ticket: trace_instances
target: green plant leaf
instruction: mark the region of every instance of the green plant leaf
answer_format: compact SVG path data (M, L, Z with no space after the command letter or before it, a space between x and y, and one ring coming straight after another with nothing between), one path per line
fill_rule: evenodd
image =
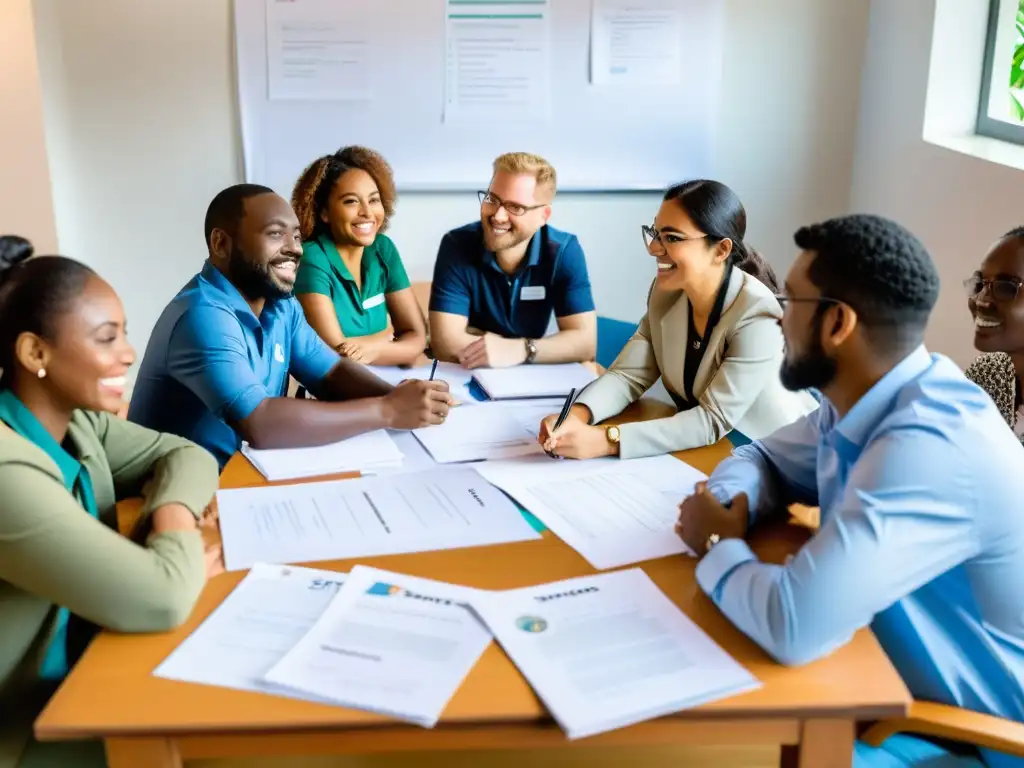
M1020 122L1024 122L1024 108L1015 96L1011 92L1010 97L1015 115L1016 119Z

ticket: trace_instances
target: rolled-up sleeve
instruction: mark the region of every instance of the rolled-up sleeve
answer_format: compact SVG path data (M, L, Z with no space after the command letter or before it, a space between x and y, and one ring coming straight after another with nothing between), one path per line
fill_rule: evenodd
M191 391L213 413L230 424L237 423L248 417L262 401L271 396L263 383L255 374L249 361L246 341L239 320L230 309L200 304L183 313L170 336L167 357L168 373Z

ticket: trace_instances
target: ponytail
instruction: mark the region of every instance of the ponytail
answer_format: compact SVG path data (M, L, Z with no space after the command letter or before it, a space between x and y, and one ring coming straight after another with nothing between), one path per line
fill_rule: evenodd
M769 263L755 250L746 245L742 240L733 242L733 247L730 259L733 265L760 281L774 293L780 293L780 287L777 276Z

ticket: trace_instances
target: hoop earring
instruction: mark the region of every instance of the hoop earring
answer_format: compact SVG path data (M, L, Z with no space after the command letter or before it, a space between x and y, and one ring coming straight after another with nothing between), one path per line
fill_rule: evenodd
M42 379L46 377L46 369L44 368L40 368L37 372L37 378Z

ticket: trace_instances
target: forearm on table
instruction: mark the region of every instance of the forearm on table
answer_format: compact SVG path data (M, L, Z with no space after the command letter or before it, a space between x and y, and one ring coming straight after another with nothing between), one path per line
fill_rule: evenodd
M426 339L424 335L411 330L396 335L393 341L388 341L382 344L379 352L374 361L375 365L391 366L412 364L424 353L426 346Z
M595 355L595 349L594 340L591 333L583 329L569 329L559 331L549 336L536 340L537 352L535 363L548 364L576 362L585 362L593 359Z
M341 359L322 380L306 387L319 400L338 402L359 399L381 397L390 393L395 388L381 379L364 365L347 359Z
M390 418L382 397L369 397L337 402L288 398L269 398L261 403L254 412L239 425L239 430L251 445L256 449L304 447L324 445L370 431L390 427Z
M708 489L721 503L727 503L740 494L746 494L749 506L749 525L769 514L779 510L787 503L779 487L778 474L763 453L754 445L745 445L734 450L731 456L722 461L709 478Z

